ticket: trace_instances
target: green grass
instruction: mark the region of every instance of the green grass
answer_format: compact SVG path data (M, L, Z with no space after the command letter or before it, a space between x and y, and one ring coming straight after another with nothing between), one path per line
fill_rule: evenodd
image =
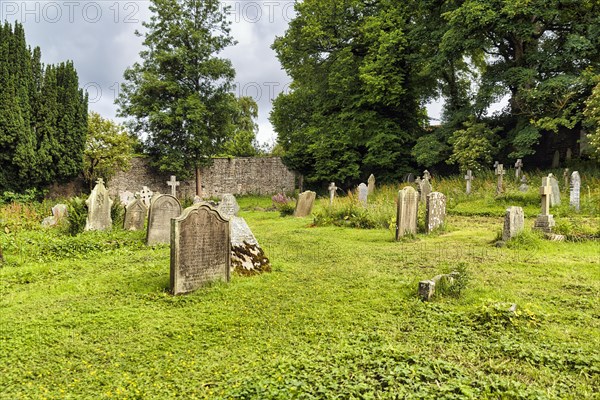
M174 297L167 293L169 280L169 246L145 247L142 232L85 233L73 238L59 232L18 229L0 235L5 261L0 270L0 399L209 398L238 399L405 398L460 399L474 398L589 399L600 397L600 242L592 240L559 243L546 241L528 231L504 248L493 247L493 241L502 225L502 213L487 215L449 213L445 232L394 243L391 229L356 229L335 226L313 227L313 218L280 217L277 211L259 211L271 206L270 198L248 197L240 199L241 212L271 259L274 272L253 277L234 276L230 284L216 284L189 295ZM428 304L417 299L417 283L465 263L471 279L460 297L442 296ZM397 188L382 188L373 203L393 209L391 202ZM591 227L598 223L597 215L582 213ZM459 200L466 208L479 209L474 200ZM507 312L512 303L518 304L517 314ZM534 225L528 212L526 226ZM323 199L316 208L328 206ZM491 203L493 210L505 208Z

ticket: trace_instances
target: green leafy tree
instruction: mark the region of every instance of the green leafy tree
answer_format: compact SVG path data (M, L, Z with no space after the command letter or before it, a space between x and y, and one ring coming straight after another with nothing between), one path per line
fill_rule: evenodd
M586 123L590 131L588 136L592 150L592 155L600 161L600 75L597 78L598 83L594 88L590 96L586 102L586 107L584 113L586 119Z
M422 69L419 53L421 44L411 41L410 8L418 2L381 1L377 2L321 0L309 0L296 3L297 17L293 20L284 36L277 38L273 46L283 67L293 80L290 93L280 94L275 101L270 119L278 135L278 143L285 152L283 160L292 169L306 176L308 183L334 181L349 185L373 173L383 181L397 179L410 169L410 150L415 139L421 131L425 117L422 106L423 100L435 89Z
M488 165L492 162L495 152L494 139L498 128L492 129L482 122L477 122L475 118L471 117L464 125L464 129L455 131L451 139L453 151L447 162L450 164L458 164L461 171L465 171L469 169L476 170L481 170L484 165Z
M84 153L84 167L83 171L85 179L91 186L99 178L110 179L118 171L127 171L130 167L130 162L133 151L134 141L128 134L123 127L109 119L105 119L95 112L90 112L88 119L88 131L86 147Z
M120 115L133 117L131 124L133 131L141 135L147 135L145 147L160 170L170 172L182 177L189 176L189 171L196 170L197 195L201 195L200 168L212 162L212 157L221 152L232 130L232 117L236 112L236 102L231 90L235 72L229 60L217 57L218 52L235 43L229 33L230 28L218 0L152 0L150 7L152 14L150 21L143 24L146 29L143 42L145 49L140 54L142 60L125 71L125 79L119 99Z
M258 116L258 104L250 97L245 96L236 99L237 106L233 116L232 127L233 131L230 135L229 140L224 145L224 155L238 157L250 157L257 156L260 151L256 136L258 130L258 126L255 121Z

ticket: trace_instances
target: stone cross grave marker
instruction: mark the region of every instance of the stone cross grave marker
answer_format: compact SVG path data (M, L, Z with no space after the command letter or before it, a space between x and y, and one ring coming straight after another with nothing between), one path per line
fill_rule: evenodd
M370 195L374 193L375 189L376 180L374 175L372 174L371 174L368 179L368 194Z
M443 225L445 219L446 211L446 196L439 192L433 192L428 195L426 203L426 227L427 233L429 233Z
M523 231L524 227L524 213L522 207L511 206L506 210L503 229L502 238L503 241L507 241L516 236Z
M541 213L537 217L534 226L535 229L541 230L545 232L551 232L552 228L555 224L553 217L553 215L549 214L550 206L550 199L552 192L552 187L550 179L552 174L548 175L550 176L542 178L542 185L540 189L541 199Z
M179 217L181 214L181 206L178 200L174 196L163 194L165 195L159 195L154 198L149 209L148 220L146 244L149 246L161 243L170 243L171 239L171 219Z
M496 192L497 196L503 192L503 176L505 173L503 166L504 165L497 162L494 164L495 170L495 174L498 178Z
M147 208L141 199L137 198L132 202L127 205L125 209L125 214L123 228L125 230L137 231L138 230L143 230L145 223L148 210Z
M407 186L398 192L397 214L396 225L396 240L397 240L407 234L416 234L417 230L417 221L419 196L417 191L413 187Z
M358 201L364 206L366 206L368 202L368 186L363 183L361 183L358 187Z
M518 182L520 178L521 177L523 164L522 159L517 159L516 163L515 164L515 177Z
M464 178L466 181L466 194L470 194L471 193L471 189L472 181L474 178L471 170L467 170L467 172Z
M423 179L420 181L419 185L419 189L420 201L424 203L426 202L427 197L432 191L432 186L430 182L429 181L428 175L424 175Z
M294 213L294 217L305 217L311 214L314 202L316 197L316 193L312 191L306 191L301 193L300 192Z
M431 175L428 170L425 170L423 173L423 178L429 181L431 180Z
M85 231L93 230L108 230L112 229L111 207L113 202L108 195L107 189L106 189L102 178L99 178L95 186L86 202L88 209L88 214L86 220Z
M143 186L142 190L140 193L140 197L146 206L146 207L150 207L151 201L153 194L153 193L147 186Z
M207 204L203 203L186 208L181 215L170 222L172 232L170 236L171 248L170 277L170 289L174 295L187 293L191 292L212 281L220 280L228 282L230 278L231 250L229 219L225 218L214 208Z
M170 180L166 182L169 187L170 185L171 189L171 194L173 197L177 197L176 194L177 186L181 185L180 184L180 182L176 180L176 176L175 175L171 175L170 178Z
M580 208L580 193L581 179L578 171L574 171L571 175L570 192L570 206L574 207L578 212Z
M232 194L223 194L222 199L217 208L223 217L229 218L233 216L237 216L238 212L239 212L240 208L234 195Z
M550 207L552 207L560 205L561 201L560 189L558 184L558 180L552 175L554 174L550 174L549 173L548 178L552 187L552 192L550 198Z
M328 188L329 194L329 201L330 207L333 203L334 199L336 195L337 188L334 182L331 182Z

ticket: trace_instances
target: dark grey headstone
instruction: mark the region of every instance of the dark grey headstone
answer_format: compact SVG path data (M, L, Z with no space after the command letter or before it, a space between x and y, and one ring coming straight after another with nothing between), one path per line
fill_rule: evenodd
M229 221L225 218L214 208L206 204L196 204L184 210L180 217L171 220L171 252L170 285L172 294L181 294L191 292L210 282L218 280L229 281L231 257L230 232Z

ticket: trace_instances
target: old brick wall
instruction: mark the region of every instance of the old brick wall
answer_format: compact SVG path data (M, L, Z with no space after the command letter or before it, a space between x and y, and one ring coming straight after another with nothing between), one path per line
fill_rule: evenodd
M286 168L279 157L270 157L268 158L216 158L211 166L202 170L203 197L218 197L222 194L229 193L236 195L255 194L274 194L280 192L293 192L295 185L295 175ZM116 197L119 192L128 190L134 193L140 191L143 186L148 186L153 192L170 193L172 189L166 184L171 175L159 172L149 166L149 161L145 158L133 158L132 167L128 172L120 172L107 182L107 187L110 195ZM191 197L195 196L195 179L187 181L182 181L177 189L178 198Z

